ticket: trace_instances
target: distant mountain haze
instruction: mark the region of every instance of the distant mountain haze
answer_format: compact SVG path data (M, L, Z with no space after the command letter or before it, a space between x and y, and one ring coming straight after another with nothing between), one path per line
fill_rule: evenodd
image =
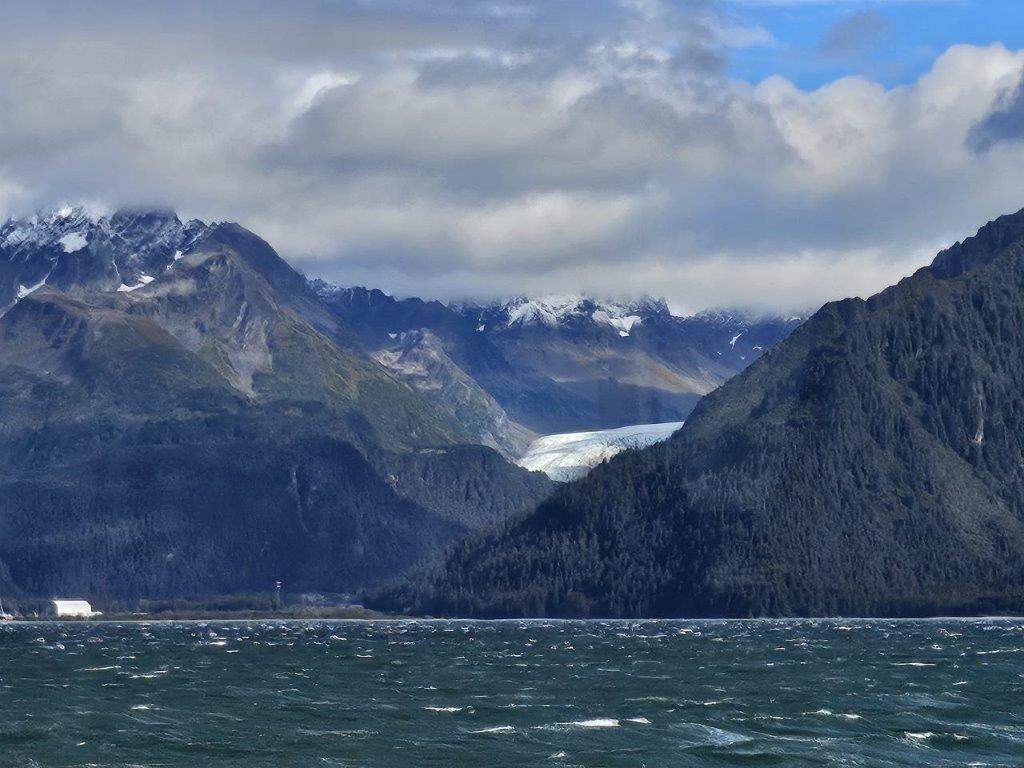
M744 368L799 325L801 317L750 316L737 312L705 312L687 318L673 316L663 301L611 302L582 296L525 298L484 305L465 303L446 306L438 302L393 298L379 291L356 288L342 289L314 280L316 291L358 334L381 363L450 413L464 414L478 440L512 457L520 456L536 436L683 420L701 397Z

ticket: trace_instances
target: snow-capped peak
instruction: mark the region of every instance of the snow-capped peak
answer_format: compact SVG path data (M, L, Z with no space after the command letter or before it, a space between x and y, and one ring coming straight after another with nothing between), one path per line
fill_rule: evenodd
M0 248L4 250L58 246L65 252L71 253L83 248L98 234L135 249L163 249L171 242L193 240L196 233L207 226L201 222L191 221L183 224L172 211L153 209L122 209L107 213L97 206L83 205L65 205L21 218L13 218L0 225Z
M66 252L72 252L65 243L65 239L72 245L80 243L78 238L86 238L90 229L95 226L96 221L83 206L63 206L62 207L20 219L12 219L0 225L0 249L20 252L33 248L59 246Z
M506 316L506 326L539 324L554 327L560 324L566 319L580 314L582 305L585 300L583 296L573 295L552 295L533 299L522 297L506 302L503 308Z
M557 328L571 324L590 323L610 328L623 337L628 337L635 326L654 315L669 313L665 301L648 298L632 301L601 300L578 294L532 297L523 296L483 307L461 306L463 312L475 312L486 327L520 328L534 326Z
M162 274L178 254L188 251L210 228L200 221L181 222L173 211L150 209L122 209L107 213L94 205L62 205L27 217L12 219L0 224L0 264L6 263L5 282L0 282L0 307L9 306L45 284L65 291L87 287L91 290L126 290L146 284L151 275Z
M84 226L96 223L104 214L98 207L81 204L66 204L45 211L32 217L36 222L46 225L64 227Z

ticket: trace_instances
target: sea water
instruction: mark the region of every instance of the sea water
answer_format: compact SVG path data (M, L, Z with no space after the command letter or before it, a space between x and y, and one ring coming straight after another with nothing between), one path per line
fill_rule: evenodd
M474 622L462 621L328 622L24 623L0 625L0 766L403 766L1024 766L1024 620L934 620Z

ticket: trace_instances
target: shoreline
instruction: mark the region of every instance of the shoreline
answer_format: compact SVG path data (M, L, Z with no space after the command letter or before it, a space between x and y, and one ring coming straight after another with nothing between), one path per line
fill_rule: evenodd
M11 620L0 622L0 626L16 623L94 623L209 621L267 621L271 620L290 621L365 620L375 620L389 618L387 614L356 606L351 607L313 608L273 611L239 610L200 610L164 611L152 613L116 611L88 617L62 616L43 616L17 617Z
M230 613L200 613L184 615L168 615L112 614L99 617L51 617L21 618L0 622L0 626L19 624L115 624L194 623L200 622L239 623L258 621L295 622L340 622L379 623L421 622L438 623L455 622L484 624L493 623L639 623L752 623L775 622L789 623L850 622L873 623L1016 621L1024 621L1024 614L999 614L968 616L953 615L924 617L752 617L598 618L558 618L542 617L496 618L446 617L388 615L366 610L354 612L350 615L300 615L292 613L256 613L241 615Z

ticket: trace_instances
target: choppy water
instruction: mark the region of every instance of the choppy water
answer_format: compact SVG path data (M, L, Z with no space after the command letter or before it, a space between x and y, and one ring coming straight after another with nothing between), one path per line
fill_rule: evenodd
M0 765L25 766L446 766L1024 766L1024 622L1015 619L970 621L548 622L349 622L0 625Z

